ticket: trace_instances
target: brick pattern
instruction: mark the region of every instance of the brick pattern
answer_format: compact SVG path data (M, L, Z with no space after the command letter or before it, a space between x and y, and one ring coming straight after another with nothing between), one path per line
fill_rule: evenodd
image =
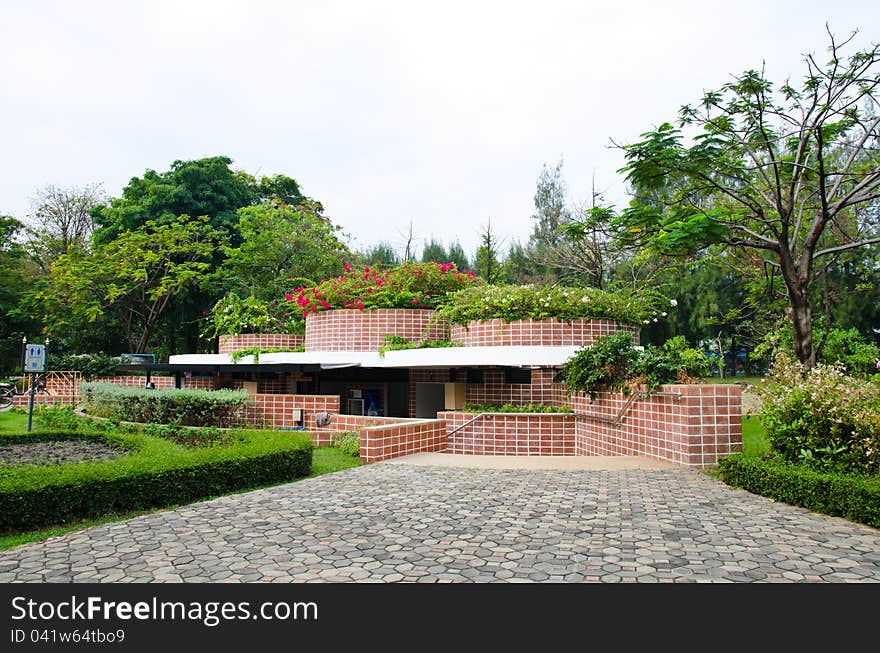
M445 451L451 454L540 456L574 455L576 447L576 417L572 414L493 413L475 419L478 414L458 412L440 412L437 417L447 420L447 445ZM453 433L459 426L464 428Z
M186 388L194 389L213 390L217 389L215 379L214 377L191 377L189 378L184 378L183 381Z
M303 395L281 394L257 394L240 422L240 426L275 428L291 428L302 425L310 429L315 423L315 416L320 412L338 413L339 407L339 397L335 395ZM293 420L293 412L296 408L302 410L303 424ZM329 444L329 436L326 441L319 444Z
M417 420L385 426L376 426L363 429L360 434L361 459L366 462L376 462L420 452L436 452L445 449L447 427L444 419L433 420Z
M244 349L256 347L267 349L275 348L286 349L296 349L304 343L305 339L304 335L288 334L240 334L229 336L219 336L218 345L218 353L223 354L229 354Z
M81 399L81 379L78 380L73 388L71 382L54 379L50 377L46 385L49 394L37 393L34 398L34 405L72 405ZM144 388L146 381L146 376L108 376L104 377L97 377L91 382L109 383L122 386ZM169 389L174 387L174 378L165 376L154 376L150 378L157 388ZM17 407L25 407L29 404L27 395L13 397L13 405Z
M425 339L445 339L449 337L449 326L443 322L428 326L434 311L423 309L382 309L362 311L341 309L309 314L306 318L305 348L309 351L377 351L384 343L385 335L395 335L404 337L413 342Z
M290 381L290 377L275 377L273 378L259 378L257 381L257 394L290 394L291 385ZM246 380L240 379L231 379L225 380L223 384L225 388L234 389L242 389Z
M467 384L465 398L466 402L482 404L492 403L521 405L531 403L537 403L559 405L565 405L566 399L563 385L552 383L556 370L549 368L531 370L531 384L510 384L504 383L504 371L499 369L489 369L484 372L484 384Z
M640 455L666 460L687 466L700 467L715 465L719 457L742 451L741 404L741 388L736 385L706 384L661 386L657 391L680 393L681 398L654 395L634 400L618 425L595 419L596 415L610 420L616 418L629 399L620 393L598 393L595 401L591 404L588 397L571 397L571 406L579 417L576 430L576 454L581 455Z
M468 346L590 346L600 337L623 331L631 333L637 341L639 331L637 327L622 324L610 320L581 318L568 322L556 319L536 320L525 320L508 322L498 319L483 321L471 321L466 328L457 324L451 327L451 341Z
M146 381L146 376L118 376L98 377L92 380L93 382L108 383L128 387L137 387L144 388ZM151 380L157 389L169 389L174 387L174 377L168 376L151 376Z

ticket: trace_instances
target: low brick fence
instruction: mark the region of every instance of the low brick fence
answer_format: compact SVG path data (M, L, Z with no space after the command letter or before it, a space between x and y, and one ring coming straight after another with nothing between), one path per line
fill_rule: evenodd
M421 452L442 452L446 446L447 423L444 419L425 420L411 420L385 426L374 426L363 429L360 433L360 455L363 462L376 462Z
M440 412L437 417L447 421L447 440L445 452L453 454L540 456L575 455L576 441L576 415L563 413L488 413Z

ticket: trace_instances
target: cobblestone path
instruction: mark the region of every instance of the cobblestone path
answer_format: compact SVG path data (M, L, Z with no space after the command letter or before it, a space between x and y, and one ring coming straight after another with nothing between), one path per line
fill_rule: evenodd
M574 582L797 582L880 582L880 531L775 502L728 487L692 470L537 471L440 468L405 465L375 464L273 488L228 497L83 530L0 554L0 582L182 582L322 582L326 581L419 582L553 581Z

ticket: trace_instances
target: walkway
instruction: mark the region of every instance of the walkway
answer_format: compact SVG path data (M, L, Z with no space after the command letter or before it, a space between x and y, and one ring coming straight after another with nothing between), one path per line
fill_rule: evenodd
M150 581L301 582L305 581L442 582L482 581L703 582L880 581L880 531L812 513L729 488L693 470L655 469L548 471L448 468L401 464L374 464L278 487L228 497L80 531L0 554L0 582L19 581Z

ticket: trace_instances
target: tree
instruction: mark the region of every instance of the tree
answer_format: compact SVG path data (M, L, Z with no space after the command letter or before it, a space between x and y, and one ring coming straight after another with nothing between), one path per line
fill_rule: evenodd
M877 201L880 196L880 155L878 151L878 45L845 57L844 52L854 35L839 44L831 33L829 63L820 65L812 54L805 57L806 75L798 89L787 82L776 88L762 73L750 69L716 91L706 91L699 105L682 107L678 128L666 123L642 136L642 141L624 146L627 164L622 170L637 194L630 208L619 215L616 224L622 237L666 252L683 253L715 242L740 251L756 251L778 271L786 290L797 358L809 368L817 362L812 333L811 287L831 256L879 242ZM691 142L686 144L684 129L697 130Z
M428 243L424 247L422 253L422 262L429 262L433 261L438 262L448 262L448 254L442 242L436 240L432 237Z
M465 271L470 269L471 265L469 258L458 240L457 240L449 246L448 253L448 262L452 262L456 264L456 268L461 271Z
M20 364L21 343L22 337L32 335L36 326L19 311L20 303L33 281L32 274L28 271L26 251L18 240L25 227L21 222L9 216L0 215L0 371L10 371Z
M475 261L476 273L488 284L492 284L496 283L500 280L501 266L498 257L500 244L496 235L492 230L491 223L489 219L480 237L481 244L476 253Z
M31 256L45 272L53 261L73 248L77 248L84 251L88 249L91 236L95 226L91 212L104 201L104 193L99 183L84 186L65 188L48 185L38 191L34 201L34 210L30 217L31 227L28 231L28 248Z
M393 266L399 264L400 261L392 245L386 242L381 242L371 246L364 252L359 254L360 259L366 264L371 266L380 263L386 266Z
M559 236L559 227L569 221L570 215L566 205L566 197L567 189L562 173L563 161L561 158L553 169L549 168L545 162L538 178L534 199L535 213L531 216L534 222L531 242L532 246L539 246L543 244L554 243Z
M347 246L338 239L339 228L305 204L295 207L281 203L276 200L238 209L241 246L226 248L227 258L220 270L221 275L234 281L227 286L235 286L263 301L276 300L291 289L291 283L298 286L315 284L325 278L339 274L350 253Z
M172 299L195 285L210 269L213 252L222 242L222 233L212 228L207 219L182 216L178 221L162 224L150 220L138 229L125 231L107 243L96 245L90 253L73 251L63 255L52 265L49 285L38 298L47 309L44 319L51 335L54 329L62 329L68 320L86 320L93 322L107 313L111 314L123 331L130 351L137 353L149 350L153 331Z

